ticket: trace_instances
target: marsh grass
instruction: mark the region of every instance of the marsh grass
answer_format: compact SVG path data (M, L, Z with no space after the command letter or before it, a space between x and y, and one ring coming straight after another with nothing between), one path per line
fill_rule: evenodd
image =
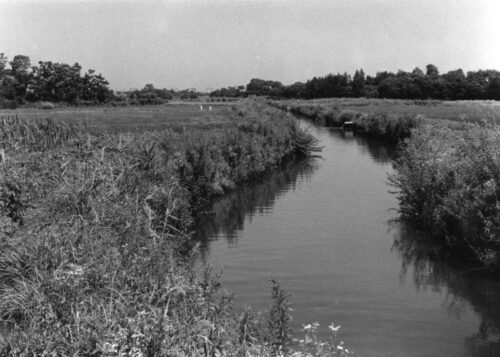
M190 236L192 217L205 202L275 167L292 157L308 154L316 149L316 143L310 134L301 132L293 120L281 112L263 105L249 107L228 111L224 126L210 130L188 127L180 133L169 129L159 131L118 134L107 132L96 134L87 127L54 120L27 120L9 117L1 121L3 146L8 159L0 167L0 208L1 212L0 259L0 318L12 326L10 333L0 337L0 355L101 355L112 356L135 355L213 356L217 355L266 356L276 349L276 343L270 345L262 315L249 311L236 315L231 308L231 296L224 293L216 276L209 271L193 272L191 262L197 246Z

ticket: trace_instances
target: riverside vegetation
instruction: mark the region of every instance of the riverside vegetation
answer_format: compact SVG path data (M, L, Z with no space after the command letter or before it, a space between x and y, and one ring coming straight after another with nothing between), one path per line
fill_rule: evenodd
M467 115L449 115L454 108L435 101L417 103L425 108L426 115L421 115L413 103L403 103L399 101L383 101L377 105L385 108L382 112L363 111L364 106L374 110L374 101L365 99L347 103L349 110L342 107L343 100L271 102L275 106L327 126L340 126L346 121L352 121L358 134L399 143L398 155L394 163L395 173L389 177L389 183L396 189L402 218L429 232L432 240L439 243L435 255L461 265L471 265L498 272L500 265L500 131L498 124L498 113L491 103L476 104ZM394 115L390 108L396 106L400 107ZM460 111L464 104L454 104ZM437 118L447 113L444 120ZM406 110L400 109L406 105Z
M191 260L197 249L190 236L192 217L211 199L295 156L307 155L317 148L315 139L297 126L295 121L273 108L255 105L228 109L225 125L207 130L187 127L180 132L168 130L123 134L110 133L90 134L86 127L80 127L53 120L23 120L13 117L0 119L0 139L4 153L0 170L0 320L8 324L8 331L0 336L0 355L46 355L145 356L161 355L184 356L215 356L342 355L348 352L334 340L326 344L308 339L307 347L318 346L314 353L292 344L288 323L290 319L288 297L275 281L272 285L272 304L267 324L262 314L248 310L238 315L231 310L231 296L224 292L212 270L193 271Z

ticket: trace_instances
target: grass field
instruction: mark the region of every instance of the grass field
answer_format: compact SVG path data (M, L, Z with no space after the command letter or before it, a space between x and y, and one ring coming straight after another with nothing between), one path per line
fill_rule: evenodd
M315 105L319 105L331 108L336 107L341 110L350 110L363 113L376 114L407 115L419 115L431 119L441 119L453 121L458 121L462 120L471 121L475 121L480 119L493 120L497 123L500 123L500 102L496 101L456 101L414 100L378 99L356 98L332 98L330 99L323 99L303 101L299 102ZM299 101L293 101L284 101L284 103L297 103Z
M222 127L227 121L234 105L222 104L190 103L177 103L157 106L127 107L82 107L76 108L70 107L45 110L27 108L15 110L0 110L0 118L6 118L16 116L22 119L30 120L51 119L79 126L86 126L89 131L97 133L102 132L130 132L160 130L169 128L178 131L188 126L204 129L215 127Z

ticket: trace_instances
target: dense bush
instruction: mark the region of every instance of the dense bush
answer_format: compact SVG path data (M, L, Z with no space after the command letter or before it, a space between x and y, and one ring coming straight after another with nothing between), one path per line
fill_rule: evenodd
M392 185L397 188L402 216L414 222L420 227L430 229L434 237L441 240L444 246L455 258L475 261L486 267L497 269L500 265L500 137L497 127L471 126L463 131L456 131L427 126L415 131L403 148L395 164L396 172L391 178Z

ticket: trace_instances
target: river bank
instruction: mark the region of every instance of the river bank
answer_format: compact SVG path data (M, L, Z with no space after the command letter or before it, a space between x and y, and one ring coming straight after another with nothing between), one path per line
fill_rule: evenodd
M346 102L339 99L320 101L276 101L271 104L301 117L307 118L320 125L341 127L346 122L351 123L357 135L378 138L385 141L400 144L399 153L394 163L396 171L389 179L399 199L399 211L402 218L429 232L433 239L441 244L441 248L437 254L459 265L471 265L495 272L500 268L500 164L498 114L493 103L472 103L460 102L454 105L433 101L406 102L383 100L373 101L361 100ZM450 115L450 110L455 110L454 117ZM460 114L461 107L464 111Z
M0 181L0 233L0 318L11 326L10 333L0 337L0 354L119 355L124 353L184 355L241 354L265 355L284 347L285 340L276 339L279 323L268 329L256 313L246 312L240 316L231 312L230 297L223 293L217 280L208 270L201 275L192 270L189 262L196 251L190 232L193 214L208 201L296 156L306 155L315 148L315 139L297 126L294 120L265 105L229 109L222 115L225 123L209 130L183 127L181 133L170 130L121 134L90 132L57 120L25 120L12 116L1 121L3 153ZM279 286L274 286L275 298L281 293Z

